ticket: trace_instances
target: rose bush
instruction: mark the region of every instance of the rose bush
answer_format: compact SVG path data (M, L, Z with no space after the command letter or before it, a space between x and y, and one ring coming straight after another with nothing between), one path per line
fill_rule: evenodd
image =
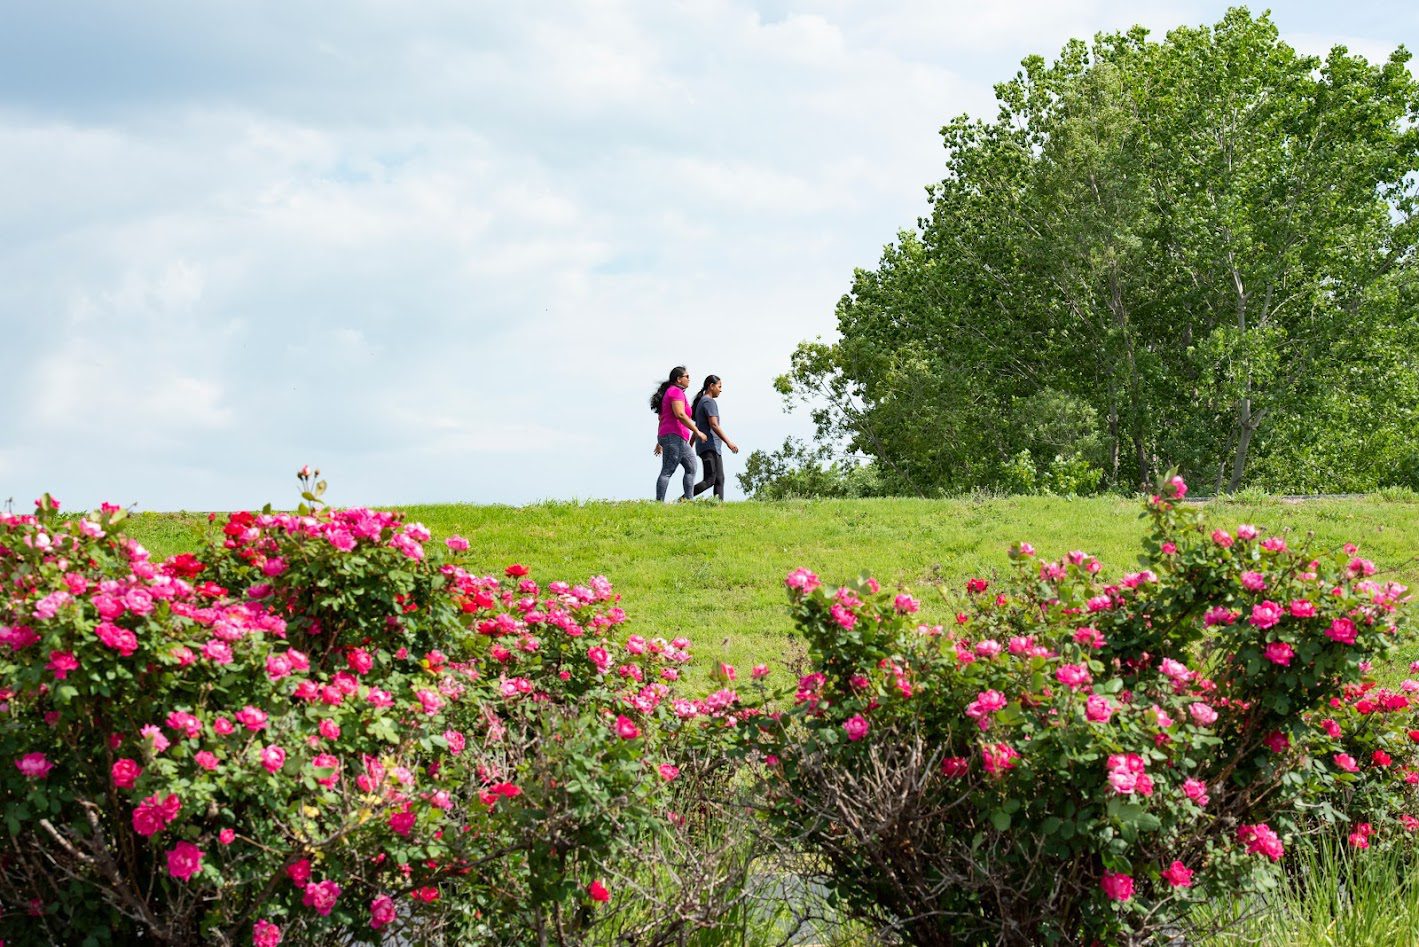
M1249 525L1213 532L1178 505L1187 485L1175 477L1147 505L1152 528L1139 569L1109 583L1098 560L1081 551L1044 561L1027 542L1013 548L1014 574L998 584L972 578L952 627L920 625L917 600L864 579L832 590L804 568L787 576L793 615L808 644L810 665L782 718L759 717L762 726L745 740L770 763L765 810L790 848L810 850L848 909L916 943L1118 943L1139 941L1184 924L1193 898L1229 897L1270 884L1270 866L1306 833L1340 824L1356 843L1410 819L1404 792L1414 779L1392 760L1413 757L1413 740L1395 718L1419 683L1381 692L1363 681L1372 660L1390 652L1404 629L1404 588L1372 578L1374 567L1353 550L1298 549Z
M689 644L623 634L624 614L608 581L538 583L518 564L495 577L468 571L466 540L449 539L447 554L430 547L429 531L388 511L326 509L310 472L302 471L306 502L295 512L238 512L217 525L206 549L157 562L123 532L125 511L107 504L96 514L65 518L47 495L33 514L0 516L0 781L8 839L0 861L0 936L9 944L70 942L82 930L90 943L135 939L171 944L375 941L403 926L424 941L521 940L531 930L553 942L571 942L615 906L628 855L675 840L685 803L676 755L685 720L720 716L734 703L679 700L674 690ZM657 923L693 926L711 910L692 889Z

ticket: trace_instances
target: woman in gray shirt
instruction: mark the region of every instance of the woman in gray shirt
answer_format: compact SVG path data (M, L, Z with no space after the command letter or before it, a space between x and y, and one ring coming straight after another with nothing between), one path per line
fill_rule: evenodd
M722 452L724 446L737 455L739 448L727 436L720 425L717 400L723 389L722 381L718 376L710 374L705 380L701 390L694 400L692 407L692 414L696 428L710 436L696 446L703 466L703 480L694 486L695 497L712 487L718 500L724 500L725 476Z

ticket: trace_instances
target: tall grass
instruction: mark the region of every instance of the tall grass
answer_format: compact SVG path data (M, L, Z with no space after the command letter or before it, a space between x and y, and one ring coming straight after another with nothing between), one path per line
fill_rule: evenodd
M1411 947L1419 942L1419 853L1411 846L1398 846L1385 850L1350 851L1342 839L1326 837L1309 846L1294 846L1273 875L1274 885L1267 895L1249 900L1211 901L1195 910L1193 918L1199 928L1217 930L1212 936L1191 942L1203 947L1236 947L1240 945L1295 945L1305 947Z

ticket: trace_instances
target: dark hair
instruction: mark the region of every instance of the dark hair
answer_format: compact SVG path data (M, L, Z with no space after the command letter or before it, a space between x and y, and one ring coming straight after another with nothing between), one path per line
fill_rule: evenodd
M699 404L704 397L711 386L721 381L720 377L713 374L706 376L701 389L694 399L691 408L691 412L692 418Z
M649 405L652 413L660 414L663 398L668 390L680 376L687 374L686 366L675 366L670 372L666 381L661 383L650 399Z

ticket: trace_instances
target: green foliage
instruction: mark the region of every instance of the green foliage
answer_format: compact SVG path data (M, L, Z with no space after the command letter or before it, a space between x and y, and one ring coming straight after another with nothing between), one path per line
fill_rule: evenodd
M743 858L707 862L677 811L715 811L698 790L717 768L714 758L672 769L692 720L712 729L734 698L672 712L673 688L689 644L625 634L618 597L604 577L539 585L520 564L496 578L469 572L466 541L453 538L447 558L427 548L429 530L392 512L322 509L324 486L303 470L304 503L295 513L235 512L213 530L205 547L157 561L124 532L129 517L115 506L87 516L61 517L47 496L35 515L0 514L0 761L0 803L10 855L0 861L0 935L14 944L66 943L74 930L116 942L269 943L277 927L298 943L365 942L391 934L425 943L516 942L532 931L553 943L580 942L618 911L595 898L592 885L604 885L612 902L634 902L639 894L617 886L649 849L660 853L659 869L700 880L670 889L635 929L648 940L711 925Z
M802 567L788 575L791 610L810 654L789 713L760 719L762 741L748 744L771 763L763 792L771 824L824 865L823 876L852 912L914 943L1141 943L1187 922L1195 902L1263 892L1275 884L1270 866L1317 827L1370 820L1380 836L1402 837L1416 796L1398 759L1412 757L1403 728L1414 717L1405 697L1362 680L1369 667L1407 634L1403 587L1371 579L1376 567L1345 549L1295 548L1248 525L1211 532L1199 512L1177 506L1186 486L1176 477L1147 504L1153 530L1143 544L1142 569L1107 583L1098 560L1082 551L1044 561L1027 542L1013 547L1014 574L1002 580L971 579L955 620L945 628L920 622L917 599L864 578L833 589ZM1365 752L1363 767L1337 752Z
M1237 8L1212 27L1178 28L1156 43L1140 28L1067 44L1053 64L1030 56L1013 79L996 86L999 114L989 121L960 116L945 125L946 175L930 189L930 214L885 249L876 269L858 271L836 310L838 341L801 343L778 387L789 403L811 406L820 442L873 458L889 488L904 495L977 490L1087 492L1092 477L1061 470L1062 484L1046 475L1056 456L1099 468L1098 489L1142 489L1162 470L1176 465L1211 493L1255 484L1277 492L1354 491L1413 484L1417 463L1409 439L1419 408L1419 369L1410 355L1418 343L1415 202L1419 189L1419 89L1402 48L1377 65L1336 46L1324 59L1299 54L1280 39L1272 20Z
M850 459L833 459L830 450L823 447L813 448L794 438L787 438L782 446L774 452L754 451L747 457L744 470L737 475L740 486L752 498L762 500L779 500L801 498L855 498L888 495L888 491L875 465L859 465Z

